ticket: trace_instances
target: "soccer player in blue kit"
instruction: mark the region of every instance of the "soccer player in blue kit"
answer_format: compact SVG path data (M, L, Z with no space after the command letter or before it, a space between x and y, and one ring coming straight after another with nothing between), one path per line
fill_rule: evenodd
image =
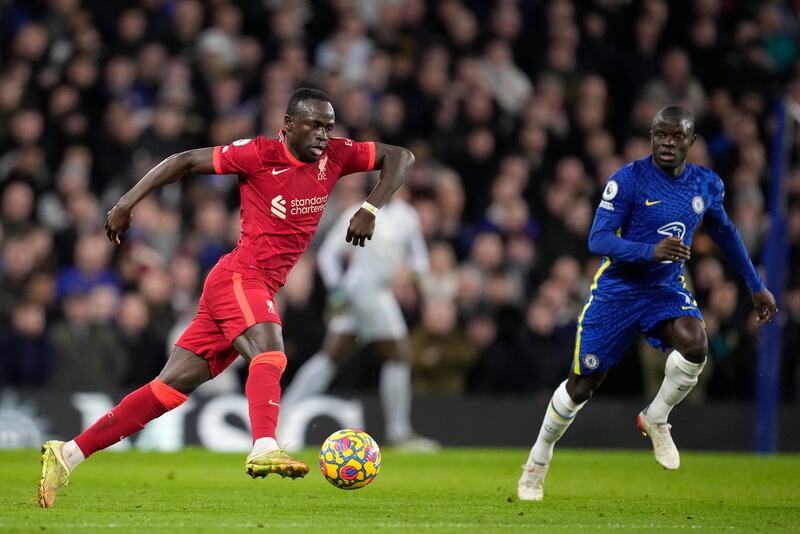
M694 118L687 108L672 105L661 109L654 118L651 127L651 155L623 166L610 177L595 217L589 238L590 252L604 257L594 277L589 296L578 318L574 356L569 376L556 390L547 409L538 437L531 450L518 484L518 495L521 500L538 501L542 499L544 482L556 443L626 349L634 332L640 329L654 347L671 351L666 360L664 380L656 397L638 416L638 427L652 440L656 461L666 469L674 470L680 466L680 455L672 439L668 419L671 409L685 398L696 384L706 361L708 346L704 324L696 302L684 284L682 274L684 263L689 260L692 236L697 225L704 219L706 231L736 267L748 286L760 322L769 322L777 312L775 300L758 275L736 229L723 208L724 186L719 176L710 169L686 162L689 149L695 140Z

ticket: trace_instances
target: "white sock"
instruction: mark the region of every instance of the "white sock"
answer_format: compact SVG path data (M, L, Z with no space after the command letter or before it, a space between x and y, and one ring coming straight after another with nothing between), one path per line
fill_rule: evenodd
M537 439L530 452L527 464L548 465L553 455L554 445L563 435L574 419L575 415L588 401L578 404L573 401L567 392L566 387L566 380L557 387L549 404Z
M410 366L406 361L388 360L382 366L380 373L379 389L388 439L392 442L402 441L410 436L412 432L410 420L411 402L412 398L411 389L411 373Z
M72 440L64 444L61 452L62 456L70 471L74 470L85 458L84 454L74 440Z
M279 448L276 439L272 437L262 437L264 438L259 438L254 442L250 456L274 450Z
M331 358L325 352L318 352L300 367L289 386L282 394L282 400L283 408L288 410L302 400L311 396L324 393L336 375L336 367Z
M694 363L685 359L677 350L673 350L669 355L666 361L664 379L657 395L645 410L645 416L649 422L659 424L666 423L671 409L684 399L697 383L705 364L706 359L701 363Z

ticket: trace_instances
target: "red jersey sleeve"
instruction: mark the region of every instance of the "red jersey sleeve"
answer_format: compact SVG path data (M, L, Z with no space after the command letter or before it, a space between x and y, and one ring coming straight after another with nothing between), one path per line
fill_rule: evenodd
M262 143L262 138L258 137L254 139L242 139L235 141L228 145L216 146L213 151L213 163L216 174L236 174L241 176L245 176L253 174L261 167L261 160L259 156L259 149Z
M344 175L357 172L371 171L375 168L376 151L375 142L358 142L347 139L340 139L336 146L338 157L341 162L342 168L341 174Z

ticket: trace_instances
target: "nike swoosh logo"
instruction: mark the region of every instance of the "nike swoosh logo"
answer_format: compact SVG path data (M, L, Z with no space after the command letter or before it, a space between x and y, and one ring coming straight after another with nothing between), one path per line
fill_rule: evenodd
M270 399L268 402L268 404L273 406L280 407L280 404L276 403L272 400Z
M683 310L696 309L696 307L694 306L682 306L681 309Z
M648 207L655 205L663 201L660 200L654 201L652 201L646 200L645 203Z
M287 168L279 170L275 169L272 169L271 172L273 175L277 175L287 171L291 169L290 168Z

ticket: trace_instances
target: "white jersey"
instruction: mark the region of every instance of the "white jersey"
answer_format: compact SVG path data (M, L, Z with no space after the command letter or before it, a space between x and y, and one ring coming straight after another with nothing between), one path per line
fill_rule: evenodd
M393 277L404 260L408 259L409 266L418 277L427 273L429 266L427 248L421 230L419 218L414 208L404 201L395 199L383 206L377 216L375 232L371 240L367 241L365 247L356 247L345 241L346 232L351 218L357 207L345 210L339 219L328 232L318 252L317 256L320 273L326 286L331 290L336 289L352 294L390 287Z

